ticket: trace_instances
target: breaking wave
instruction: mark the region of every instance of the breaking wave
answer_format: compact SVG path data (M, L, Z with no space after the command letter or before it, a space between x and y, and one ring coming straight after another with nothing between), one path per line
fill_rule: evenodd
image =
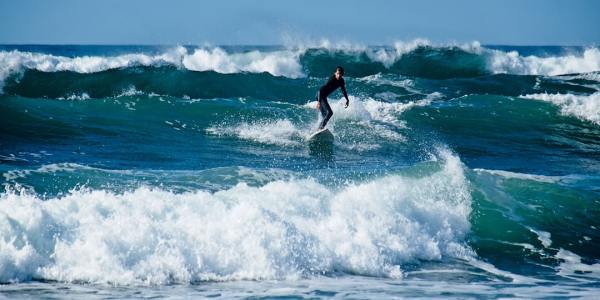
M201 47L197 48L177 46L157 54L139 53L132 53L113 56L82 56L72 57L16 50L8 51L0 51L0 88L6 85L6 80L12 76L27 76L27 70L56 73L69 72L84 74L96 73L111 70L143 66L148 67L172 66L184 70L204 72L210 71L223 74L246 73L267 73L273 76L281 76L289 78L302 78L308 76L328 76L335 65L342 65L346 67L348 75L354 77L362 77L384 72L428 78L472 77L488 74L503 73L523 75L556 75L600 71L600 50L596 48L589 48L580 53L552 56L521 55L516 51L505 51L487 48L476 42L470 44L437 46L426 40L419 39L408 42L397 42L390 46L371 47L346 43L336 44L326 41L312 45L299 45L287 47L275 47L271 49L238 50L221 47Z
M246 279L252 280L294 278L340 272L372 276L401 277L403 263L415 263L421 260L439 260L446 257L469 257L473 255L463 241L470 228L468 219L471 209L469 188L460 159L444 152L439 171L423 177L390 175L364 183L353 183L337 188L328 187L310 179L276 180L256 188L242 183L231 188L213 192L198 191L179 193L144 187L122 193L99 190L78 189L62 197L43 200L32 194L12 192L2 193L0 203L0 282L35 279L122 284L159 284Z

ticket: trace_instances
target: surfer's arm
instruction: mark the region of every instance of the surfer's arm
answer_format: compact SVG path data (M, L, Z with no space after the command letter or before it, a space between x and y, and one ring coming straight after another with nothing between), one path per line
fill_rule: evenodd
M341 89L344 96L346 100L345 108L346 107L348 107L349 103L349 99L347 93L345 85L345 81L341 86Z

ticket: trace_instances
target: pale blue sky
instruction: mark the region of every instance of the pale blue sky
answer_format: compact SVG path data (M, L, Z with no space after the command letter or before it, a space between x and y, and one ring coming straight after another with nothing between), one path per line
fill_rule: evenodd
M281 44L290 41L308 42L325 38L334 42L345 41L366 44L389 44L397 40L407 41L416 38L425 38L437 43L478 41L484 44L538 45L600 45L600 0L452 0L444 1L422 0L418 1L350 0L340 1L320 0L300 1L278 0L249 1L229 0L208 1L108 0L97 1L71 0L0 0L0 43L69 44L210 44L217 45L244 44L248 45Z

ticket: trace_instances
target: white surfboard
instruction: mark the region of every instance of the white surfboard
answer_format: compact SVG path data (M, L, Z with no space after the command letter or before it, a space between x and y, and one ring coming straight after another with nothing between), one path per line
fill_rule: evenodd
M312 142L327 142L332 143L334 140L334 136L329 129L325 128L324 128L310 135L307 139L307 141Z

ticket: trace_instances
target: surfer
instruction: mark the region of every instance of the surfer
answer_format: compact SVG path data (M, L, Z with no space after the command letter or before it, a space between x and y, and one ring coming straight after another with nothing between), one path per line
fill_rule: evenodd
M321 87L317 93L316 97L317 99L317 109L319 109L323 118L319 126L319 130L323 129L333 114L333 112L328 102L327 97L338 88L342 87L341 88L343 94L346 100L345 107L346 109L349 105L349 101L343 77L344 71L343 67L338 66L335 71L334 75L332 75L326 83L326 84Z

